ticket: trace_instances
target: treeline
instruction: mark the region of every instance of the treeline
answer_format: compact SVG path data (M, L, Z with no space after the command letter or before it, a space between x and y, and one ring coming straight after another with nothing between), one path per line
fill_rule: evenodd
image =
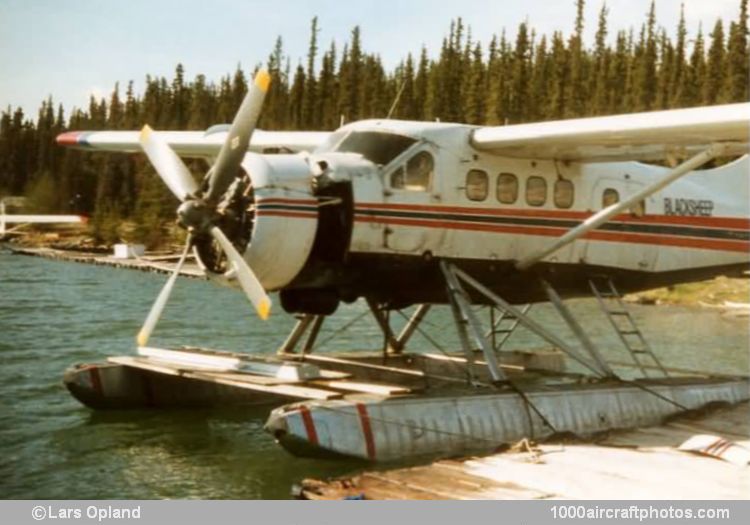
M583 43L584 0L578 0L572 34L538 35L528 23L520 23L513 41L503 32L486 43L475 41L461 19L453 21L436 58L423 49L418 56L408 54L397 67L387 71L378 54L364 51L359 26L352 30L350 39L340 49L334 44L320 52L318 18L312 19L310 45L306 60L293 67L280 36L266 64L273 80L259 125L268 130L333 130L342 123L370 117L449 121L493 125L748 101L748 48L747 0L739 0L739 16L728 24L718 19L710 31L689 35L682 15L673 39L656 21L654 4L641 27L610 34L607 7L602 7L593 44ZM35 120L11 106L0 115L0 195L27 195L31 207L40 212L83 212L93 215L94 233L100 240L111 242L123 237L156 245L164 237L164 225L173 219L175 203L143 157L84 153L55 146L54 137L65 130L138 129L146 122L156 129L204 129L216 123L230 122L247 90L249 80L255 72L236 71L215 82L200 74L188 81L182 65L177 65L173 79L147 76L144 93L135 93L132 80L124 89L117 83L108 99L91 98L87 109L73 109L69 115L50 98L43 102ZM123 231L122 224L129 219L134 226ZM195 163L197 173L206 169Z

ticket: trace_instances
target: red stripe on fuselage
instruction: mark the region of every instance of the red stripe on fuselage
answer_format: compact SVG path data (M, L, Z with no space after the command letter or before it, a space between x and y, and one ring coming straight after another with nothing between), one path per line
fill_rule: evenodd
M316 219L318 216L317 212L294 211L274 210L256 210L256 216L261 217L267 217L271 216L299 218Z
M374 217L359 213L355 218L357 222L460 230L556 237L570 230L566 227L550 226L503 225L444 220L437 214L434 218ZM750 242L746 241L723 240L661 234L648 234L624 232L611 232L596 230L583 236L584 239L611 242L619 242L704 249L719 251L742 252L750 252ZM495 210L442 206L421 206L398 204L367 203L357 207L364 209L441 211L446 212L465 212L471 215L481 215L529 217L584 220L592 215L585 212L558 212L547 210ZM622 215L614 218L612 222L625 222L647 224L679 224L706 227L750 229L750 220L737 218L713 217L650 216L640 218ZM272 216L311 219L317 218L317 212L277 210L259 210L255 213L260 217ZM264 203L276 202L290 204L308 203L313 201L303 201L292 199L264 199Z
M494 216L577 220L582 221L592 216L593 212L535 209L527 209L468 207L460 207L436 205L391 204L379 203L357 203L356 208L364 210L403 211L456 213L460 214ZM613 217L610 222L629 222L643 224L680 225L750 230L750 219L730 217L671 216L663 215L652 215L648 214L642 217L636 217L629 214L623 214Z
M355 221L366 223L379 223L391 225L414 226L472 231L558 237L570 230L564 227L546 227L515 225L499 225L453 221L430 220L401 218L357 216ZM593 231L583 236L584 239L617 242L672 246L726 251L739 252L747 252L750 248L750 242L742 241L731 241L672 236L662 234L654 235L630 233Z
M318 205L318 201L314 199L296 199L274 198L258 198L257 201L258 204L279 204L302 205Z

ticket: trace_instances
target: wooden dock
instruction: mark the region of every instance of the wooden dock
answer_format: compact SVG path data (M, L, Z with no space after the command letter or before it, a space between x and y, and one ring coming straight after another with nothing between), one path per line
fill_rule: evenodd
M750 404L746 402L734 406L702 411L698 414L685 415L659 426L610 433L595 442L552 441L538 445L523 441L507 451L488 456L438 461L429 465L381 471L369 471L353 477L325 481L305 479L298 488L296 496L306 499L468 499L746 499L750 497Z
M7 244L6 247L15 254L40 257L55 260L98 265L135 270L168 274L172 272L180 254L175 255L145 256L129 259L117 258L99 253L82 252L49 248L32 248L15 245ZM205 273L195 262L194 256L190 255L179 274L188 277L206 279Z

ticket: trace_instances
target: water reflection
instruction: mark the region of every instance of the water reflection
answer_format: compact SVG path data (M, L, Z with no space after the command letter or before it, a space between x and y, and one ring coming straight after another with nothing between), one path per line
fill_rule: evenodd
M0 254L0 452L0 495L6 498L287 498L291 485L303 477L322 477L344 474L360 467L362 463L296 459L283 452L262 429L268 409L254 408L200 410L92 412L71 399L61 384L62 371L75 362L100 361L111 355L133 353L135 335L164 281L164 276ZM199 281L180 280L151 343L158 346L194 345L262 354L274 353L295 321L277 309L269 322L258 322L242 294ZM666 365L728 373L748 373L748 320L722 316L718 311L698 308L635 306L633 315ZM627 355L593 300L574 300L569 305L608 358L623 361ZM381 349L383 339L371 317L365 316L324 346L322 353L356 348ZM444 348L459 348L448 308L438 307L430 314L423 328ZM358 303L338 310L336 318L326 322L318 340L323 341L363 313L367 306ZM534 315L561 337L570 338L569 330L548 305L534 306ZM536 348L545 346L537 337L520 328L511 341L513 347ZM418 332L412 340L412 348L436 351ZM393 323L399 328L406 321L393 314Z

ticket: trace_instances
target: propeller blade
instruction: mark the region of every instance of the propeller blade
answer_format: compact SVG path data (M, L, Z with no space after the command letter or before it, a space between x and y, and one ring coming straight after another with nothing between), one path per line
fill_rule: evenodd
M140 347L145 347L157 323L161 316L172 290L176 280L180 272L188 254L191 246L191 239L188 237L184 251L173 272L160 292L149 313L137 337L137 342Z
M270 75L264 70L260 70L257 74L234 119L223 145L211 170L206 201L215 203L223 194L236 176L241 163L248 149L249 144L262 108L263 102L270 83Z
M143 149L160 177L178 199L184 201L197 192L198 187L187 167L179 157L171 148L166 141L157 135L147 124L141 131L139 140Z
M253 303L260 318L264 320L269 317L271 306L271 301L261 284L244 259L235 248L229 240L219 228L215 226L211 228L211 234L214 238L221 246L228 258L235 268L238 280L242 288L249 300Z

